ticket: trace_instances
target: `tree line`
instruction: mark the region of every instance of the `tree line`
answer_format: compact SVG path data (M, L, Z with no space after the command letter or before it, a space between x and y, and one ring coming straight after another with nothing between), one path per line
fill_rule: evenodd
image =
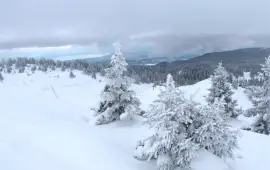
M173 63L161 63L152 66L140 65L128 65L127 70L124 74L134 79L136 84L143 83L154 83L154 85L164 85L166 81L167 74L171 74L174 78L174 80L177 86L184 85L188 85L193 84L205 79L209 78L213 71L212 66L206 65L202 63L175 64ZM26 67L30 67L31 71L34 72L38 70L45 72L55 70L57 67L63 71L68 70L80 70L85 74L91 76L95 78L97 73L100 73L103 77L105 74L105 69L111 65L107 62L90 63L85 60L56 61L51 59L39 58L19 57L17 58L2 59L0 62L0 71L3 71L7 73L12 73L16 72L23 73ZM257 75L253 74L251 79L249 80L238 78L243 75L243 71L239 68L235 67L236 69L229 71L229 82L245 87L251 85L256 85L261 84L260 79L257 79Z

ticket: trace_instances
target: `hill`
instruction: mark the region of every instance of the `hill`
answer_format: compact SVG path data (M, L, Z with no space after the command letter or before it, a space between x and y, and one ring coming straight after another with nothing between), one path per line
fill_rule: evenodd
M134 159L132 157L137 140L144 137L150 133L146 127L139 118L131 122L116 122L109 125L99 126L94 126L90 123L92 116L89 108L94 107L99 100L99 94L104 86L104 82L103 78L98 76L97 81L75 70L76 79L69 79L69 72L64 72L57 70L46 74L41 71L37 71L33 74L22 73L8 74L3 73L5 80L0 86L1 119L0 120L0 169L7 170L85 170L93 169L98 170L156 170L155 162L141 162ZM268 170L270 165L267 155L270 153L269 136L262 135L249 132L241 131L242 135L239 138L239 145L240 149L236 152L236 159L233 161L224 161L203 149L192 163L193 170L228 170L232 169L237 170ZM152 88L151 84L142 84L131 87L136 91L137 95L143 103L142 108L147 110L149 105L156 97L162 87ZM210 81L206 80L193 85L180 87L186 95L193 95L196 101L200 102L204 102L204 96L207 92ZM248 108L250 104L240 88L233 97L238 100L240 105L244 108ZM245 122L240 119L238 125Z
M150 82L155 82L160 83L165 81L165 78L168 73L172 74L179 85L192 84L197 82L208 78L212 73L218 62L222 61L227 70L232 73L236 76L243 76L243 72L251 72L251 75L257 74L261 67L260 64L264 63L265 58L270 55L270 48L247 48L237 50L209 53L187 60L180 60L172 62L162 62L150 67L146 68L138 66L130 66L130 68L135 74L142 75L148 75L148 77L153 77ZM143 79L143 82L149 83L148 82Z
M215 52L205 54L201 56L196 57L189 60L183 61L176 61L171 63L169 67L177 67L184 64L190 65L195 64L201 64L213 68L213 66L216 66L218 62L222 61L225 66L230 69L234 70L236 67L244 70L251 71L255 70L258 71L258 67L264 62L265 58L269 56L270 54L270 48L248 48L244 49L241 49L229 51Z
M150 57L148 54L136 52L126 52L125 55L126 61L130 64L138 64L142 65L147 64L156 64L162 62L171 62L179 60L187 60L192 58L196 56L192 55L188 55L171 57L164 56ZM104 62L108 63L110 61L112 54L106 54L106 55L99 57L93 57L85 59L84 60L91 63Z

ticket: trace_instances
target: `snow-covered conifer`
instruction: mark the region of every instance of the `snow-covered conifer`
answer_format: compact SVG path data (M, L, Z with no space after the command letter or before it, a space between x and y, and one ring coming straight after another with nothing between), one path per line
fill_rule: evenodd
M91 75L92 78L95 79L96 79L96 73L93 72Z
M234 89L238 89L239 84L238 83L238 79L234 76L232 76L232 86Z
M108 81L101 95L102 99L99 106L98 110L96 110L96 114L97 118L96 123L97 125L109 123L116 120L123 119L130 119L133 114L139 114L140 112L139 106L140 104L139 98L135 97L135 92L130 89L131 84L134 80L124 75L124 73L127 69L127 64L123 55L120 49L120 45L115 43L115 52L111 59L111 67L105 70L105 76Z
M237 106L237 101L232 99L232 95L233 93L230 85L228 81L228 77L229 75L225 68L223 67L221 61L218 65L218 67L214 70L214 74L211 77L211 81L212 85L210 89L209 90L210 92L207 98L207 102L210 104L213 104L217 99L220 100L224 100L225 105L224 110L225 108L224 116L226 117L230 117L235 118L241 114L242 113L241 109L238 109Z
M34 64L31 68L31 71L34 73L36 70L37 69L35 65Z
M18 69L19 73L24 73L25 69L25 67L19 67Z
M202 106L200 108L200 116L199 114L198 118L200 121L201 125L196 131L192 138L193 138L193 141L199 144L201 148L204 148L216 155L222 158L234 158L233 151L235 149L238 147L237 140L238 132L230 129L228 126L228 122L227 120L223 118L224 111L224 105L223 100L216 100L213 104Z
M252 131L260 133L269 135L270 133L270 56L266 59L265 64L263 64L261 69L263 73L263 77L262 82L263 80L263 85L260 87L255 88L251 91L252 101L254 106L253 108L249 110L250 115L257 115L257 118L253 124L251 129Z
M144 140L138 142L135 153L134 157L139 160L144 160L157 159L157 165L159 170L172 170L178 167L183 168L190 168L190 161L196 156L197 146L191 139L194 129L194 122L193 120L197 113L195 108L196 104L193 102L184 98L184 96L182 92L175 88L173 79L170 73L167 77L166 90L161 92L149 111L145 114L146 118L146 122L150 125L151 128L155 129L155 133L148 138Z
M65 71L66 67L65 69L65 66L63 61L61 64L61 71Z
M51 68L52 71L55 71L56 69L54 65L52 65Z
M6 66L6 71L7 73L11 73L12 71L12 66Z
M1 83L4 79L0 71L0 81Z
M71 70L69 76L71 79L76 77L72 71Z

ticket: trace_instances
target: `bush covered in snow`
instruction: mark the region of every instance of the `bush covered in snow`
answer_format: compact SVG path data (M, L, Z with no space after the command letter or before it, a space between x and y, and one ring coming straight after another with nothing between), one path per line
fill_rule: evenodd
M237 137L236 132L230 130L227 123L222 115L225 110L224 107L224 103L219 100L210 105L198 107L197 104L190 100L185 98L182 92L175 88L173 79L171 75L167 75L167 79L166 90L161 92L149 111L145 114L147 123L149 124L151 128L155 129L155 133L144 140L139 141L136 148L134 157L139 160L144 160L157 159L157 165L159 170L172 170L179 167L185 169L189 169L191 161L197 154L197 153L200 148L204 148L220 157L227 158L233 158L233 151L237 146Z
M166 90L161 92L148 113L145 114L146 118L147 118L146 122L150 125L150 127L155 129L156 131L153 135L146 139L138 142L134 157L139 160L147 160L155 158L159 160L158 169L163 170L168 170L173 169L176 167L180 167L185 168L189 167L190 162L195 156L198 148L196 144L192 142L190 137L192 132L194 128L193 120L195 115L197 111L195 108L196 104L193 102L185 99L183 93L174 87L174 82L171 75L167 75L167 86ZM164 161L159 161L162 159Z
M216 155L222 158L234 158L233 154L233 150L238 147L237 140L238 132L230 129L228 126L229 124L228 119L225 119L221 116L224 115L225 108L224 110L224 104L222 100L217 100L212 104L210 105L200 106L200 113L198 117L197 117L200 121L200 126L196 129L194 134L192 138L194 142L199 143L201 148L204 148Z

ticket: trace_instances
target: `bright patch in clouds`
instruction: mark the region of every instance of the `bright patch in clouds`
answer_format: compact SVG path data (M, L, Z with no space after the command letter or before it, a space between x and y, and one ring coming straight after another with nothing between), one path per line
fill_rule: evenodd
M0 51L0 58L4 58L25 57L31 57L40 58L42 57L55 59L55 58L63 60L66 59L79 59L95 57L99 57L107 54L105 53L100 51L97 45L93 44L94 45L87 46L83 46L69 45L54 47L36 47L20 48L16 48L8 50L4 50Z

